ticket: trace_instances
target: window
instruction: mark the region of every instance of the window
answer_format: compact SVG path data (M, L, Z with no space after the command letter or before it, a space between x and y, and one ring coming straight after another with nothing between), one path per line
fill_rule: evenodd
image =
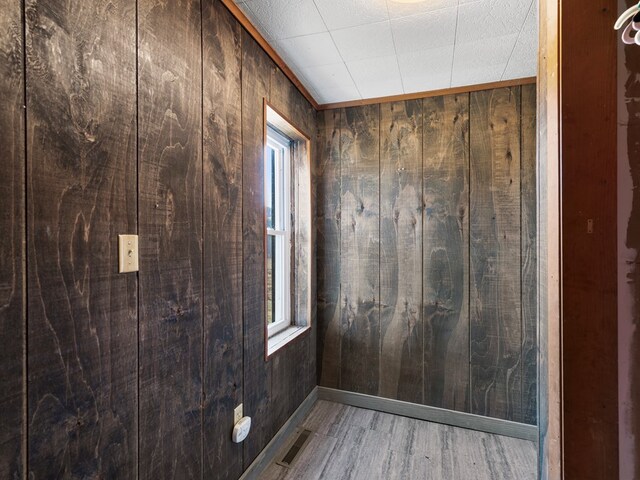
M306 331L310 329L311 310L311 196L309 150L311 141L265 102L264 198L265 220L265 327L268 340L265 353L267 357Z
M290 183L291 157L291 140L278 132L274 128L269 126L267 130L267 140L265 156L265 199L266 221L266 256L267 322L269 338L291 325L291 252L292 248L291 237L291 187Z

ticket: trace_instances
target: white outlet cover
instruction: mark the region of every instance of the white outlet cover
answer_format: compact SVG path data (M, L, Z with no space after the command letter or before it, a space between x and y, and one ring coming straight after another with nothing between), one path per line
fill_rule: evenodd
M235 424L232 435L232 441L235 443L239 443L245 440L249 433L251 425L251 417L243 417L240 421Z

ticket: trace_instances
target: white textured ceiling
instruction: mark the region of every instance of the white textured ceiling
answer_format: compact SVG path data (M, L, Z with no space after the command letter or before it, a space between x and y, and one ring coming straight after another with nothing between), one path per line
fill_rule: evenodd
M234 0L270 44L274 48L318 102L322 104L433 90L535 76L537 60L537 0L428 0L414 4L396 3L392 0Z

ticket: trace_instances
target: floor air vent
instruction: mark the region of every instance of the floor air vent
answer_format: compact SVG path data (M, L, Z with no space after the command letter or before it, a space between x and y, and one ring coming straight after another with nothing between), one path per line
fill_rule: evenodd
M310 430L304 429L299 433L297 437L293 443L280 460L275 463L279 465L288 468L290 468L295 461L306 446L310 437L312 433Z

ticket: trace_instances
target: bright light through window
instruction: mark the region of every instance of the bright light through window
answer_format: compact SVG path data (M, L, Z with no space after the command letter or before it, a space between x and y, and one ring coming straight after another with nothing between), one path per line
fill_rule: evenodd
M265 151L265 191L266 241L266 272L267 322L269 336L273 336L291 325L291 160L291 140L270 127L267 131L267 143Z

